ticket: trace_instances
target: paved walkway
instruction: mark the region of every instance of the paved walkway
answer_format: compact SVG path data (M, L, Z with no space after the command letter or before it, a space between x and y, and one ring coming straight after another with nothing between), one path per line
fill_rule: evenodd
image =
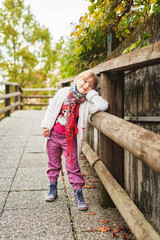
M15 111L11 116L4 119L0 122L0 209L1 213L0 224L0 239L15 240L25 240L57 240L61 239L72 240L77 239L81 240L86 239L100 240L113 239L135 239L129 232L128 234L128 229L117 209L103 209L99 204L99 180L87 161L83 155L81 159L81 168L86 180L86 185L84 192L85 199L89 206L88 211L82 212L78 211L75 205L73 197L73 190L68 181L64 166L60 178L59 176L58 191L59 196L55 202L49 203L45 202L44 198L48 192L48 179L46 175L47 159L47 155L43 153L44 139L41 134L40 124L44 115L44 111ZM118 229L121 231L117 233Z

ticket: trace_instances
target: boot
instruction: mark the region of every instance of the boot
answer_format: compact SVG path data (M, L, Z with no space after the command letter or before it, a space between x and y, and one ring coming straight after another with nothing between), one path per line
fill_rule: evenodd
M45 200L48 202L52 202L53 201L58 197L57 190L57 182L51 182L49 188L50 186L49 194L47 195Z
M85 201L83 197L83 194L81 189L76 189L74 190L75 202L78 208L78 210L83 211L87 210L88 208L87 203L86 205Z

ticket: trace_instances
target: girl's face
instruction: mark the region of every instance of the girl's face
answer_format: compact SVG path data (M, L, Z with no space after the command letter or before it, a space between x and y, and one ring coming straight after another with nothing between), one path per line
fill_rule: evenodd
M80 94L86 95L90 90L94 89L94 81L93 77L88 77L90 76L85 77L85 76L81 78L80 78L76 81L77 85L77 89Z

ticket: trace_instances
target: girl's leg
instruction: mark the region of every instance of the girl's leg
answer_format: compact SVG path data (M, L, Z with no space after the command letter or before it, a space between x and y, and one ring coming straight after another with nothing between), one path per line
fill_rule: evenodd
M82 188L85 183L84 179L82 175L78 161L77 150L77 142L75 137L73 141L73 146L72 153L73 163L71 167L70 162L71 156L67 156L66 152L67 148L66 149L66 144L67 143L63 144L63 148L66 161L66 168L69 180L74 189L75 202L78 208L78 210L83 211L87 210L88 208L87 204L86 204L84 199L83 197Z
M78 164L77 147L77 142L75 137L73 141L73 146L72 153L73 163L71 167L70 163L71 155L67 156L67 143L65 138L62 146L64 154L66 161L66 168L70 184L72 185L74 189L83 189L81 188L85 185L85 181L83 177L81 172L79 162Z
M47 174L50 181L51 182L57 182L58 177L61 169L61 160L62 150L59 139L57 135L57 134L52 131L49 139L47 144L48 158L48 165Z

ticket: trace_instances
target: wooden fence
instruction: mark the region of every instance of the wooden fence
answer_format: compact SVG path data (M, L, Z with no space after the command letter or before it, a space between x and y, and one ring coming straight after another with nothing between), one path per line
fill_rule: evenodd
M136 206L123 189L124 185L124 149L128 150L129 152L142 161L159 174L160 174L160 135L154 133L136 125L128 122L124 120L124 71L139 69L142 67L154 65L160 63L160 41L153 44L125 55L113 59L101 64L90 70L99 76L101 88L100 92L101 96L109 102L109 106L108 113L102 112L97 113L92 116L91 124L100 131L100 152L98 157L86 142L83 146L83 151L90 163L95 169L104 186L107 191L107 193L102 189L101 193L104 198L104 201L108 201L109 206L112 200L124 218L137 240L156 240L160 239L158 234L148 222ZM62 82L62 86L66 85L73 80L72 78Z
M83 151L90 163L94 168L101 180L109 195L103 199L110 204L112 200L127 223L137 240L160 240L160 236L158 234L148 222L136 206L123 189L124 181L124 149L127 150L139 159L147 164L151 168L159 174L160 172L160 136L141 127L135 125L124 120L124 71L132 70L141 68L141 67L154 65L160 63L160 42L157 42L149 46L106 62L101 64L90 70L100 76L101 96L105 98L109 103L108 113L100 112L93 115L90 123L100 131L100 153L98 157L86 142L83 144ZM6 99L6 104L4 108L0 110L0 113L8 113L13 108L21 107L25 105L32 105L21 102L23 98L35 98L34 95L23 96L23 91L37 91L37 89L25 89L21 90L17 84L13 84L17 90L13 93L10 93L9 87L12 83L4 83L6 87L6 94L2 95L0 99ZM73 78L62 81L62 86L70 85L68 84L73 81ZM11 97L15 99L13 104L10 104ZM53 96L35 96L41 98L51 97ZM48 91L52 90L56 92L56 89L45 89ZM106 194L102 189L101 195ZM38 89L38 91L44 91L44 89Z
M39 93L44 92L53 92L57 91L57 88L27 88L21 89L21 87L17 84L19 83L9 82L5 82L1 81L3 82L0 82L1 87L3 84L5 87L5 94L0 95L0 100L4 100L4 108L3 106L0 110L0 119L7 116L10 116L10 113L15 110L22 109L23 109L23 106L47 106L49 102L45 103L37 101L37 99L48 99L53 97L53 95L40 95ZM33 92L37 94L30 95L23 95L24 92ZM28 102L32 99L36 99L36 101L34 102ZM24 99L26 100L27 98L27 101L24 101Z

